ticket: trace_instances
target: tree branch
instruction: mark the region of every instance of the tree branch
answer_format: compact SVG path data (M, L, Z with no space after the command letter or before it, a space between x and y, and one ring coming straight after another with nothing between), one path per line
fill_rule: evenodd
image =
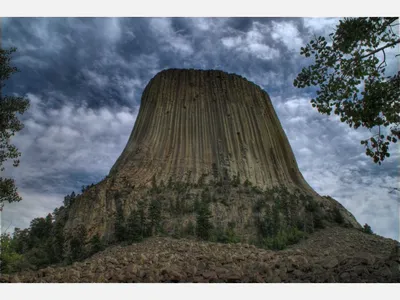
M380 65L378 67L378 71L380 69L382 64L385 63L385 66L387 66L386 59L386 55L384 49L382 49L384 56L384 58Z
M391 43L387 44L386 45L376 49L363 56L360 57L360 59L362 59L374 54L384 49L395 45L399 43L400 43L400 39L397 40Z

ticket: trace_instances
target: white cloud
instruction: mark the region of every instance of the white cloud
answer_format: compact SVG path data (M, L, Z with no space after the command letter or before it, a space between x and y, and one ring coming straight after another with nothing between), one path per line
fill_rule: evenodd
M196 28L202 31L208 31L211 27L212 26L211 23L212 22L211 19L207 18L191 18L188 20L191 20Z
M224 46L228 48L233 48L242 44L244 41L241 36L238 36L234 37L230 37L222 38L221 41Z
M102 20L101 24L103 25L103 29L102 31L104 35L110 42L115 43L119 41L121 39L122 35L122 31L121 27L120 20L119 18L105 18L105 20Z
M205 31L210 31L214 33L219 33L225 30L226 30L227 26L226 23L230 20L227 18L212 18L208 17L204 18L199 17L197 18L186 18L189 24L190 24L194 27L193 32L194 35L197 35L204 34Z
M135 93L138 89L142 89L143 87L143 83L140 79L131 77L126 75L115 74L112 78L113 83L114 81L114 86L116 86L119 88L121 95L124 99L129 100L130 103L136 103L138 99L135 99Z
M305 28L307 28L310 34L313 35L314 33L318 35L318 34L322 34L325 36L329 34L330 33L335 31L336 26L341 18L303 18L303 23Z
M149 20L150 27L153 32L159 39L159 41L165 44L165 49L171 51L178 52L185 55L190 55L194 53L191 43L189 40L178 32L174 31L172 27L172 21L168 18L153 18Z
M130 134L134 124L138 111L132 111L126 107L115 109L104 107L97 109L88 108L83 102L80 107L66 102L60 109L47 109L38 96L27 94L31 102L31 108L27 113L27 118L24 122L25 128L17 134L13 141L22 153L21 162L18 168L7 169L8 174L14 177L19 185L24 185L25 182L59 174L67 174L71 172L83 172L91 174L106 174L122 151Z
M100 74L94 71L86 69L83 69L82 72L89 80L89 83L95 85L99 88L104 88L107 86L108 82L108 76Z
M254 71L250 72L244 72L242 75L244 76L249 80L260 86L260 87L264 89L268 92L271 88L281 88L285 82L285 80L283 72L279 72L269 71L259 70L259 72Z
M64 42L61 36L57 32L52 29L57 19L47 18L38 18L35 22L31 22L30 27L30 32L41 42L40 51L45 52L53 52L58 53L62 50L64 46Z
M299 30L293 22L286 22L282 21L278 22L272 21L272 31L271 35L273 39L282 43L292 52L299 52L301 47L302 47L304 42L300 35Z
M240 52L245 54L249 54L253 55L258 58L264 60L271 60L279 57L279 51L267 45L265 39L268 29L266 25L261 24L257 22L253 22L252 29L245 33L234 31L234 36L223 37L221 40L222 45L229 49Z

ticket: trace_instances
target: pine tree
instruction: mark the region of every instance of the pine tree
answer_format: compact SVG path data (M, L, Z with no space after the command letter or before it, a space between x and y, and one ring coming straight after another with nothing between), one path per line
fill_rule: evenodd
M137 210L133 210L127 222L127 240L130 242L138 242L142 240L143 238L140 216L139 212Z
M90 241L90 251L91 255L92 255L103 250L104 250L104 245L100 238L99 234L97 234L93 236Z
M122 208L119 206L117 206L117 214L115 220L115 232L116 240L119 242L125 241L126 235L125 220L123 214Z
M270 205L266 205L265 213L264 218L262 223L261 234L263 237L272 236L274 233L273 220L272 213Z
M142 236L145 237L148 235L146 228L147 228L147 223L148 221L146 215L146 206L144 201L139 201L138 206L138 214L140 222L140 231Z
M276 235L280 231L281 227L281 219L279 209L279 204L277 200L274 205L272 207L272 226L273 234Z
M149 210L149 219L150 231L150 235L154 235L156 233L160 232L161 222L161 215L162 211L161 202L157 199L152 199L150 203Z
M84 247L85 241L86 243L87 233L86 228L82 225L80 225L77 229L72 238L70 241L70 255L73 261L80 260L86 258L86 252Z
M52 251L54 259L55 262L59 262L62 261L63 256L64 244L65 240L63 231L64 227L64 223L60 221L58 221L53 228L52 239Z
M198 211L197 210L196 227L196 233L198 237L204 240L208 240L210 237L211 231L213 227L211 221L211 219L212 215L210 210L209 203L205 201L202 201Z
M373 232L371 228L368 224L365 224L363 227L362 231L365 233L369 234L373 234Z

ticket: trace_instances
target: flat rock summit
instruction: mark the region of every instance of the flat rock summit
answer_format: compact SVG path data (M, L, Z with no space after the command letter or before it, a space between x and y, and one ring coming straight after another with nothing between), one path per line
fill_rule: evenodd
M238 75L216 70L168 69L156 74L145 87L137 120L125 148L104 180L86 189L66 206L59 209L55 222L62 230L65 236L64 246L68 265L59 265L2 276L3 282L400 282L400 267L399 244L395 241L365 232L352 214L333 198L320 195L305 181L298 167L291 147L267 93L255 84ZM84 244L83 249L90 249L92 237L97 237L107 249L72 262L70 253L79 239Z

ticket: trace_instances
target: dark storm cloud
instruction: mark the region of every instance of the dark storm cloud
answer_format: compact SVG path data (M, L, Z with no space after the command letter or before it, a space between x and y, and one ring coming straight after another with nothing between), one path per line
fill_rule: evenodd
M293 80L303 67L312 63L299 55L300 47L309 41L314 34L328 36L339 20L332 18L154 18L13 18L5 20L2 33L2 47L14 46L18 48L13 61L22 70L8 81L5 92L26 95L31 101L31 108L23 117L25 128L13 140L23 154L19 168L7 168L6 174L15 178L25 201L6 206L3 219L6 228L12 220L15 227L28 226L31 218L46 214L61 204L63 196L73 190L79 192L82 185L96 183L106 175L126 144L135 121L144 87L157 72L167 68L217 69L239 74L259 85L268 92L292 147L304 177L317 192L335 197L351 211L361 223L368 222L377 233L394 238L398 236L397 196L380 187L395 187L398 180L398 147L392 148L392 156L380 167L373 164L365 155L359 141L370 136L370 132L360 129L356 131L341 123L337 117L322 116L312 108L309 102L315 93L315 88L300 90L293 87ZM395 68L395 61L390 61L390 68Z

